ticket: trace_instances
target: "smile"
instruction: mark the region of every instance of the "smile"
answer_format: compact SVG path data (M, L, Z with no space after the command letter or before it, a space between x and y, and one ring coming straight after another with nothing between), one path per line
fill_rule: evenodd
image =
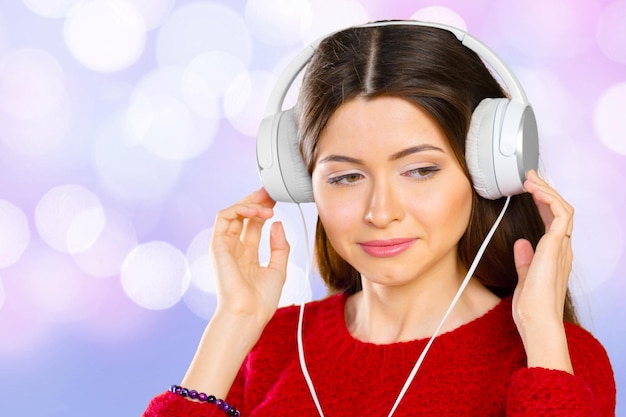
M367 241L359 243L365 252L370 255L376 257L390 257L395 256L409 249L417 239L413 238L398 238L400 239L378 240Z

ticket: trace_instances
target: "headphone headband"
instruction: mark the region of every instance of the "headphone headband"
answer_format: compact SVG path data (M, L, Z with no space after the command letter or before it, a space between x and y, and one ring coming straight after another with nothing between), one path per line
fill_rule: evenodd
M465 46L479 55L501 78L512 99L521 103L528 104L528 99L518 79L507 65L491 48L481 41L468 33L458 28L444 24L407 20L391 20L387 21L375 22L355 26L352 28L360 28L394 26L417 26L439 28L452 33ZM287 66L276 83L267 104L265 116L269 116L281 110L285 98L291 84L306 65L315 52L320 43L325 39L345 29L341 29L319 38L302 50Z

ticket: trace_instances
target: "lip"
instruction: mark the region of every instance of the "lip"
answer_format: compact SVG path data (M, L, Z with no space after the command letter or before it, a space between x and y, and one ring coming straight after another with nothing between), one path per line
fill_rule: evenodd
M376 257L390 257L395 256L409 249L417 239L413 238L394 238L396 239L379 240L375 240L360 242L359 244L367 254Z

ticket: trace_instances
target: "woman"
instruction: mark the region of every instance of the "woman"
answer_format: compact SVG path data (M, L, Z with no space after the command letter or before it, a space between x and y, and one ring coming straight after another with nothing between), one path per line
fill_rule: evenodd
M317 266L331 293L328 298L308 304L303 327L304 352L314 390L310 393L301 370L296 345L297 307L276 310L286 270L289 247L281 224L273 223L270 236L271 259L267 268L258 265L258 247L262 225L272 217L274 203L263 188L216 215L212 248L219 303L180 387L154 398L144 416L265 415L331 416L496 415L519 416L561 415L600 416L615 415L615 384L610 364L602 345L578 325L566 286L572 262L571 241L573 210L556 191L531 170L524 184L527 194L512 196L508 210L473 276L405 393L400 394L413 366L452 300L482 241L502 208L503 200L486 200L475 193L465 160L465 143L472 112L483 98L506 96L480 59L445 29L404 25L351 28L324 39L308 65L296 108L301 153L310 173L319 216L315 251Z

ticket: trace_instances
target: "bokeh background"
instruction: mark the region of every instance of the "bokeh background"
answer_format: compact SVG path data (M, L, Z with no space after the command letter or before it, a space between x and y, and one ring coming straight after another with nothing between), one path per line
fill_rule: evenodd
M207 252L212 221L217 211L260 186L255 164L255 135L269 93L282 67L309 42L335 29L372 20L414 18L452 24L464 28L491 46L506 60L522 82L538 116L545 175L576 208L572 284L583 323L604 344L612 360L618 385L618 415L626 415L626 331L625 237L626 179L626 0L441 0L437 1L343 0L3 0L0 4L0 416L139 416L151 398L182 378L205 324L215 307L214 289ZM324 288L316 276L305 282L306 239L296 206L279 204L276 216L285 222L293 250L282 304L324 296ZM303 206L309 229L315 220L314 206Z

